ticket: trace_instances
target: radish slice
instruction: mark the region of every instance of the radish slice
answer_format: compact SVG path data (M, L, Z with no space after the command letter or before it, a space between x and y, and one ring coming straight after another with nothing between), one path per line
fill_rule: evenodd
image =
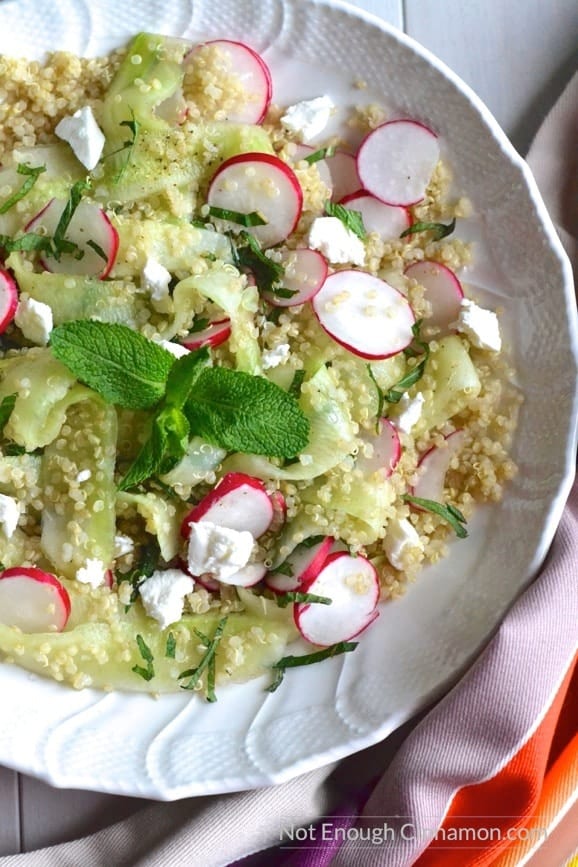
M355 468L361 470L364 475L369 475L384 469L386 478L391 476L401 457L401 445L398 432L389 419L383 418L379 422L379 432L376 437L370 439L368 435L363 436L364 441L373 445L373 453L370 458L361 453L356 457Z
M464 293L460 282L454 272L444 265L429 259L411 264L405 271L406 276L414 279L424 287L426 300L432 305L432 315L427 320L427 324L435 326L445 330L458 319Z
M285 498L281 491L274 491L270 496L271 501L273 508L273 519L269 528L272 533L276 533L280 531L286 521L287 507Z
M444 494L445 478L452 460L462 450L465 439L465 431L457 430L445 437L445 446L435 446L428 450L421 458L418 464L420 474L417 482L412 491L413 495L420 498L433 500L437 502L443 502Z
M345 197L359 190L362 186L358 172L355 156L343 151L336 151L331 157L325 158L328 165L332 184L332 201L340 201Z
M318 171L320 179L327 188L331 197L333 189L333 182L331 172L328 163L326 159L321 159L314 163ZM303 144L297 144L295 150L292 160L296 163L308 157L319 149L309 145Z
M118 233L103 210L95 204L81 201L76 209L66 232L65 239L78 245L83 254L80 260L69 254L63 254L59 260L45 254L41 260L44 268L50 272L91 276L97 276L102 280L110 273L117 255L119 240ZM38 232L42 228L48 236L54 234L66 204L63 200L52 199L25 227L26 231ZM101 249L103 256L90 246L89 241Z
M231 322L229 318L213 322L203 330L192 333L180 341L182 346L191 351L195 351L204 347L210 347L215 348L228 340L231 334Z
M338 552L329 555L317 576L302 585L302 591L331 598L332 604L310 603L299 603L294 606L294 617L297 627L304 638L314 644L326 646L353 638L370 625L378 615L376 608L380 593L379 582L376 570L368 560L360 555L355 557L345 552Z
M256 539L264 534L270 527L274 514L273 506L263 484L259 479L240 473L227 473L217 485L184 519L181 528L181 533L185 539L190 536L190 524L199 521L207 521L232 530L240 531L249 531Z
M342 270L330 275L312 301L314 311L321 325L333 339L356 355L365 358L386 358L399 352L409 345L413 338L412 327L415 322L415 317L407 300L399 291L383 280L364 272L352 270Z
M299 248L295 250L286 251L282 258L282 263L285 269L285 273L282 283L282 288L294 293L290 298L284 298L272 291L262 291L262 296L272 305L278 307L290 307L300 305L312 299L321 288L327 277L328 271L328 264L322 254L317 251L307 248Z
M259 562L255 563L250 563L243 567L238 571L229 577L225 578L221 578L221 583L229 585L244 587L250 587L259 583L263 578L267 571L267 567L262 563Z
M5 625L17 627L24 633L61 632L67 623L71 608L68 592L55 576L34 567L15 567L4 570L0 575L0 622Z
M423 199L426 189L439 158L439 144L436 135L429 128L418 122L411 120L397 120L384 123L368 134L360 146L357 158L357 167L362 187L382 201L391 205L406 206L415 204Z
M275 155L261 153L247 153L234 156L223 162L213 177L207 195L208 206L221 208L244 214L258 212L266 221L265 225L246 228L265 247L273 246L284 240L294 231L302 211L303 195L298 179L292 169ZM214 223L224 231L230 230L238 231L242 228L237 222L215 218Z
M219 582L208 573L198 576L192 576L197 583L209 592L214 593L219 591L221 586ZM188 570L184 570L188 573L189 575Z
M246 101L241 101L236 111L227 113L226 121L242 124L259 124L264 119L272 97L272 78L268 67L264 60L254 50L244 43L227 40L213 40L202 44L216 46L227 60L227 69L223 70L224 76L233 76L239 79L246 93ZM185 58L185 62L190 58L194 57L195 51L202 46L198 46Z
M11 275L5 269L0 269L0 334L5 332L9 324L13 321L18 305L18 292L16 284Z
M182 88L179 87L176 92L159 104L156 108L154 114L158 117L164 120L171 125L182 125L186 120L188 113L188 108L183 93Z
M273 571L268 574L265 580L266 585L275 593L283 593L298 590L303 583L312 580L320 571L332 548L334 540L332 537L327 537L311 547L306 542L298 545L285 561L283 565L291 575Z
M384 240L398 239L402 232L411 225L412 219L410 212L404 207L388 205L368 193L358 192L343 198L340 202L348 208L360 212L367 232L375 232Z

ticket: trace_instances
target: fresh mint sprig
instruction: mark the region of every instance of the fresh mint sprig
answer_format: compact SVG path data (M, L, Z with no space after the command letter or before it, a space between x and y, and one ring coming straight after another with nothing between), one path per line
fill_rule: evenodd
M416 321L412 327L412 331L414 336L414 340L410 346L403 352L408 357L415 357L422 356L420 361L400 380L391 388L383 393L384 400L389 403L399 403L404 393L423 377L430 353L429 344L422 340L420 334L422 319Z
M274 261L265 254L256 238L247 232L241 231L236 241L232 240L234 263L241 270L249 270L253 275L260 291L275 291L275 286L281 284L285 271L283 265Z
M341 221L345 227L352 232L362 240L366 238L367 234L365 228L361 212L356 210L350 209L340 204L329 201L325 202L325 211L326 215L335 217Z
M219 621L212 638L210 638L196 628L194 633L198 636L206 649L198 665L194 668L186 670L179 674L178 678L183 680L189 678L188 683L181 683L181 688L187 690L193 690L198 683L204 671L207 670L207 676L206 697L208 702L214 702L217 700L215 692L216 653L224 632L228 617L224 616Z
M26 196L34 186L40 175L46 171L46 166L31 167L27 164L18 164L16 171L21 175L27 176L20 188L5 200L0 207L0 214L5 214L18 202Z
M431 231L433 234L433 240L440 240L449 235L454 231L456 224L456 217L448 225L440 222L429 222L419 221L414 223L400 234L400 238L426 231Z

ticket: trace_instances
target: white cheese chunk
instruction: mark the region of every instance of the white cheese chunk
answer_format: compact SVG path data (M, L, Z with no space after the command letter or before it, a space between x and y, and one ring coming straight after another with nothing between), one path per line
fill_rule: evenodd
M474 347L485 350L500 352L502 344L498 318L494 312L481 307L469 299L464 298L461 302L461 307L458 319L454 326L457 331L466 335Z
M126 535L122 534L116 534L114 538L114 557L118 558L134 552L134 543L133 539Z
M361 266L365 263L365 248L363 242L336 217L318 217L313 222L309 231L308 244L312 249L320 251L331 263L338 264L350 263Z
M141 274L141 284L142 288L149 292L152 304L159 312L167 312L170 305L170 297L169 288L171 280L171 274L163 265L154 259L148 258L146 261Z
M396 427L404 433L409 434L414 426L421 417L425 400L423 395L419 393L412 399L406 391L402 396L397 405L400 411L395 420Z
M90 107L86 106L77 111L71 116L64 117L55 128L55 132L58 137L69 143L77 159L89 170L94 169L100 159L105 143L105 137L97 123Z
M82 583L87 584L94 588L98 587L104 584L106 575L107 568L101 560L94 558L87 558L85 566L79 568L76 572L76 580Z
M322 96L313 99L299 102L289 107L281 118L281 122L288 131L300 136L303 142L309 142L325 129L335 105L329 96Z
M188 564L190 572L195 575L200 575L208 573L218 580L226 582L232 576L248 563L252 553L255 540L249 531L239 531L220 526L208 521L199 521L190 524L191 531L189 539L188 554Z
M7 539L12 537L16 529L20 515L20 507L18 501L11 497L0 493L0 524Z
M185 597L193 591L195 582L192 577L178 569L168 569L163 571L157 570L139 586L139 593L146 613L157 621L162 629L181 619L183 612Z
M403 562L406 552L412 549L423 552L423 545L417 532L408 519L393 519L388 522L386 534L383 545L385 553L389 561L394 568L401 570L405 567Z
M157 343L177 358L183 357L188 354L190 350L180 344L171 341L165 340L161 340Z
M26 293L21 293L15 317L15 322L26 339L37 345L43 346L47 344L53 328L53 317L51 308L45 303L34 300Z
M263 369L270 369L275 368L283 364L288 360L290 353L290 344L284 343L272 349L263 351L262 360Z

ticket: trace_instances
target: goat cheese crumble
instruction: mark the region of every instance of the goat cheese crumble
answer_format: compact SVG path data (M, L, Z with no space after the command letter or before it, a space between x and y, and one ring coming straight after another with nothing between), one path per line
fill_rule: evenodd
M248 531L239 531L220 526L208 521L199 521L190 524L191 529L188 548L188 564L190 572L195 575L209 573L218 580L226 581L248 563L252 553L254 544L253 535Z
M58 137L69 143L77 159L89 170L94 169L101 157L105 142L105 137L97 123L92 110L89 106L84 106L72 115L64 117L56 126L55 132Z
M305 100L288 107L285 113L281 118L281 122L287 130L301 137L302 141L306 143L313 139L325 129L335 105L329 96L322 96L309 100Z
M142 603L147 615L155 619L163 629L181 619L183 613L185 597L193 591L195 582L192 577L178 569L168 569L156 571L140 585L139 592Z
M309 231L308 242L309 247L322 253L331 263L338 264L351 263L360 266L364 265L365 259L365 247L362 241L336 217L317 217L313 222Z

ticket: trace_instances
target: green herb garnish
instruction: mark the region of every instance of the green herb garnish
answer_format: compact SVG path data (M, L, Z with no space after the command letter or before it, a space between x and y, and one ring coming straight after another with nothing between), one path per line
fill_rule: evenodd
M198 665L194 668L183 671L178 677L179 679L190 678L186 684L180 684L182 689L193 690L198 683L204 671L207 670L207 701L212 702L216 702L215 688L215 657L218 646L222 638L223 633L229 616L224 616L219 621L212 638L208 638L205 634L195 628L195 633L201 640L205 648L205 652L202 657Z
M351 231L362 240L366 238L366 231L363 222L362 213L356 210L349 209L340 204L327 201L325 204L325 213L329 216L335 217L340 220L347 229Z
M165 653L165 658L175 659L176 651L176 640L173 632L169 632L166 642Z
M314 664L335 656L354 651L358 645L358 642L340 642L322 650L307 655L297 656L292 655L284 657L272 666L275 676L273 681L266 690L273 693L279 686L283 680L286 669L296 667Z
M102 248L94 240L90 239L86 242L88 247L94 250L94 251L100 258L104 260L104 262L108 262L108 258L106 254Z
M77 245L65 240L65 235L76 210L85 192L90 188L90 184L84 180L79 180L73 184L69 194L69 197L58 221L52 240L54 258L59 259L62 253L73 253L76 258L82 258L83 252L78 249ZM71 244L75 248L77 252L71 249Z
M454 506L441 503L433 500L416 497L406 494L401 498L406 502L438 515L444 519L452 528L458 538L466 538L468 533L464 526L466 519L460 510Z
M400 239L410 235L425 231L429 231L433 232L433 240L440 240L449 235L454 231L456 224L456 218L453 218L449 224L445 224L440 222L416 222L406 229L400 234Z
M255 211L244 213L216 206L209 206L209 215L212 217L229 221L245 227L252 227L266 225L267 221L259 212Z
M27 164L18 164L16 171L19 174L27 176L20 188L7 199L0 207L0 214L4 214L14 206L19 201L25 197L35 184L40 174L46 172L46 166L31 167Z
M140 634L137 634L136 639L141 657L146 663L146 667L138 665L133 666L131 670L140 676L146 681L150 681L155 676L154 665L154 658L150 649Z
M157 567L160 559L160 550L157 542L147 545L142 549L140 563L127 572L122 572L118 569L115 573L115 578L118 586L122 583L129 583L132 588L131 594L129 602L125 607L125 612L129 610L130 606L136 601L140 585L153 574Z
M296 295L298 290L291 290L284 287L279 287L273 286L271 290L277 297L284 299L289 299Z
M336 150L335 146L329 146L324 148L323 148L316 151L303 158L304 161L311 165L317 162L330 157L334 155Z
M298 399L301 393L301 387L304 381L305 377L305 372L302 368L298 370L296 370L288 393L296 399Z
M130 163L135 145L141 128L141 123L136 120L133 109L131 107L131 120L124 120L120 122L120 127L127 127L132 137L124 142L118 149L107 155L109 157L124 151L127 151L126 157L113 179L113 183L118 184L122 178Z
M275 596L275 601L279 607L284 608L293 603L314 603L328 605L333 603L331 598L309 593L296 591L289 591L285 593Z
M429 345L420 339L420 332L422 320L417 320L412 327L412 331L414 335L414 345L404 350L404 354L409 357L416 357L423 353L421 361L417 364L400 380L390 389L384 393L384 400L389 403L397 403L401 400L403 393L416 383L423 377L430 352Z
M238 243L235 249L235 264L242 269L247 269L252 272L260 290L275 291L274 286L281 283L285 273L284 268L280 263L274 261L263 252L257 239L247 232L240 232Z
M210 320L207 318L195 318L189 332L191 334L198 333L206 329L210 324Z
M380 421L383 415L384 406L386 401L385 394L377 382L370 363L369 362L366 366L370 377L376 389L378 397L378 406L376 416L376 434L379 434L380 430Z
M4 428L10 417L14 408L18 394L15 393L5 396L0 403L0 436L3 432Z

